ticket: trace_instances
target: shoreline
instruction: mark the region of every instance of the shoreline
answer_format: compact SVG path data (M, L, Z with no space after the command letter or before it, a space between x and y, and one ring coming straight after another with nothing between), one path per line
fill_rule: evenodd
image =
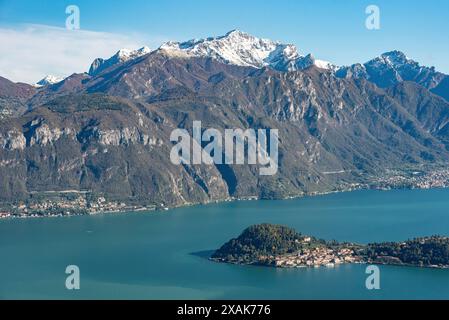
M0 221L22 219L60 218L76 217L81 216L116 215L134 213L144 213L169 212L181 208L185 208L197 206L206 206L210 205L244 201L244 202L255 201L281 201L294 200L344 193L358 192L363 191L380 191L378 192L417 190L444 190L449 189L449 186L443 186L441 187L434 187L430 188L424 187L387 188L381 188L377 187L373 188L369 188L363 187L344 190L330 191L316 192L294 196L289 196L284 198L274 199L265 199L255 196L251 196L240 198L230 198L205 202L192 203L188 203L172 206L155 206L150 208L137 206L133 207L127 207L123 209L99 211L83 213L57 214L29 214L15 215L10 213L6 215L0 211Z
M239 266L256 267L268 268L277 269L315 269L326 268L331 269L346 265L373 265L384 266L403 267L423 269L449 270L449 265L439 266L424 266L409 264L393 264L377 262L355 262L349 263L333 264L332 266L323 264L324 265L301 265L288 267L284 266L278 266L265 264L255 263L243 263L222 261L222 260L209 257L208 260L215 263L233 265Z

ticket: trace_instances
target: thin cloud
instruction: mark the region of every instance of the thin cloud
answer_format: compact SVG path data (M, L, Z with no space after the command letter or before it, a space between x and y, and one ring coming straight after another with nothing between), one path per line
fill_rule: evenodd
M145 42L143 36L134 34L129 36L120 34L82 30L69 30L62 28L44 25L32 25L28 24L10 28L0 27L0 41L1 45L0 54L0 76L4 77L16 82L35 83L48 74L64 77L76 72L86 72L94 59L98 57L109 57L122 48L136 49L146 45L153 49L158 44Z

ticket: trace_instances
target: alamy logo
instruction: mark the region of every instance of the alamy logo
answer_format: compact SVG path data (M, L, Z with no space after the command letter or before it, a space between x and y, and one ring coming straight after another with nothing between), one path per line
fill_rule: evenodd
M69 15L66 19L66 29L69 30L79 30L80 28L80 10L78 6L74 5L70 5L66 7L66 11L64 12Z
M66 279L65 285L68 290L79 290L80 288L80 270L78 266L74 265L70 265L66 267L65 273L68 275Z
M379 30L380 28L380 9L378 6L374 5L368 5L370 6L366 7L365 12L368 16L365 21L365 25L368 30Z
M374 265L371 265L367 267L365 272L369 275L365 281L365 285L368 290L380 290L380 271L379 267Z
M171 150L170 157L172 163L176 165L187 164L194 164L217 165L224 164L231 165L235 164L240 165L246 164L253 165L260 165L259 174L264 176L275 175L278 170L278 129L249 129L245 130L239 129L224 129L224 143L222 132L212 128L202 131L201 121L193 121L193 134L192 138L186 129L177 129L173 131L170 137L171 142L176 143ZM245 153L247 156L247 161L245 161Z

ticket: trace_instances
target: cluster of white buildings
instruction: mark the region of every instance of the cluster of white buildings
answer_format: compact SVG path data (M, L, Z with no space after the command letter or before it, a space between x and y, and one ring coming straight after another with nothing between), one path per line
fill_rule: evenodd
M322 267L320 266L333 267L338 264L351 263L357 263L361 260L354 254L354 250L349 248L343 248L336 250L325 247L315 247L317 248L304 249L296 253L276 257L274 263L276 267L290 268L303 267Z

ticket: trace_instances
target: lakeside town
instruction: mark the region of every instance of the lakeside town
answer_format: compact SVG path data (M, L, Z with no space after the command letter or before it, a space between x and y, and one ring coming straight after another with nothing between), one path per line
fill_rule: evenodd
M211 260L236 264L249 264L265 266L269 266L277 268L296 268L315 267L313 268L325 267L332 268L338 265L345 264L359 264L365 262L361 256L355 251L361 247L353 244L339 244L335 246L328 245L323 242L317 242L317 239L307 236L302 239L295 239L295 249L288 253L271 255L256 255L252 258L248 260L244 259L219 256L211 258Z
M67 191L62 194L58 193L52 193L49 199L34 201L23 201L16 204L11 204L6 208L0 209L0 219L13 218L27 218L50 217L76 216L83 215L91 215L109 213L133 212L142 211L153 211L157 209L156 205L131 205L118 201L108 201L105 197L101 196L95 198L91 198L89 192ZM161 208L164 208L164 204L160 204Z
M363 260L358 256L356 254L354 250L350 248L341 248L335 249L324 247L318 247L311 249L303 249L296 253L278 256L273 259L273 265L278 268L289 268L312 267L318 268L319 267L334 267L337 265L351 263L363 263Z
M401 170L390 170L383 177L374 180L374 184L375 188L385 190L406 188L413 189L449 188L449 169L445 168L441 168L436 170L411 170L407 171Z

